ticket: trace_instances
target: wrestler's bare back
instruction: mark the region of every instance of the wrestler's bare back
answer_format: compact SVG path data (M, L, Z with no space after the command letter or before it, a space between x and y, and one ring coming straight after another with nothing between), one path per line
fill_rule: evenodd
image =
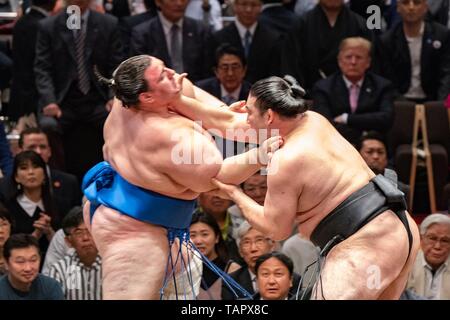
M115 100L113 108L106 121L104 128L104 159L110 163L116 171L132 184L175 198L191 200L198 196L198 192L192 190L171 177L169 172L193 170L188 164L175 165L171 159L172 147L176 142L172 139L179 137L175 132L183 129L187 136L194 130L202 134L204 130L192 121L174 113L155 114L141 110L122 108L120 101ZM103 299L158 299L169 251L166 228L136 220L110 208L101 205L96 211L92 221L91 231L103 260ZM207 181L216 174L220 167L220 161L202 167ZM210 152L221 158L220 154L212 140L205 138L202 143L211 144ZM85 221L89 220L89 201L84 209ZM171 252L176 253L178 247L173 247ZM156 212L159 208L147 208Z
M276 175L268 175L268 185L272 184L270 179L279 179L295 190L299 190L298 194L296 219L299 224L299 231L308 238L319 222L352 193L364 186L374 177L374 173L370 170L355 148L343 138L325 118L315 112L307 111L299 127L284 139L284 145L275 155L280 162L284 159L297 164L286 171L281 167ZM372 299L379 298L383 299L398 298L406 283L408 272L412 265L419 245L419 237L417 227L412 218L408 215L408 220L414 239L411 253L406 263L409 248L406 230L396 215L391 211L386 211L366 225L351 237L334 247L328 255L322 274L325 285L323 289L326 294L325 299ZM368 271L373 267L378 267L381 275L379 286L372 290L367 288ZM320 291L316 298L323 298Z

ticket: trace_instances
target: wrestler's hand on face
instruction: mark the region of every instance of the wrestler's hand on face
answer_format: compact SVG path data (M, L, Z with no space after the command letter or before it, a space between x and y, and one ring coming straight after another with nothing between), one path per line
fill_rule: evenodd
M258 149L258 161L263 165L268 165L274 153L275 152L282 146L284 142L282 137L280 136L275 136L267 139L262 143Z
M229 200L233 200L236 193L242 192L241 189L234 185L225 184L214 178L211 181L213 185L217 186L219 188L213 190L207 193L210 194L215 195L221 198Z

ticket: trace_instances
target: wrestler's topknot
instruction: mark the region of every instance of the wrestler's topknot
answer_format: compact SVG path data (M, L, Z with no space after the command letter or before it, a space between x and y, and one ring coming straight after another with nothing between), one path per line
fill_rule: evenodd
M249 93L256 98L256 105L263 114L269 109L271 109L282 116L290 118L294 117L307 111L308 107L303 98L305 94L305 91L292 76L287 75L283 78L277 77L274 76L257 81L252 87Z

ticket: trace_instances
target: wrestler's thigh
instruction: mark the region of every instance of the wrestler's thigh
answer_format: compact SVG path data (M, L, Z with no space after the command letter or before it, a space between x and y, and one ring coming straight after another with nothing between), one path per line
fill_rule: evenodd
M322 281L316 282L317 299L376 299L398 278L407 260L409 245L406 230L397 216L391 211L387 211L378 216L353 235L333 248L327 257L322 270ZM320 294L323 289L323 296Z
M168 244L166 230L161 227L138 221L109 208L100 206L93 217L92 226L92 234L102 257L103 289L103 299L159 299L159 291L162 285L168 254Z

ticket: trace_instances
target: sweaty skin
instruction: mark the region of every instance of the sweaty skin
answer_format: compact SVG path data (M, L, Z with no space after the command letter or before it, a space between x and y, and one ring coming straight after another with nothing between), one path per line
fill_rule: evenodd
M353 146L346 141L323 116L310 110L293 120L293 129L283 136L283 147L274 153L268 168L267 184L268 188L264 206L260 206L235 186L227 185L217 180L213 182L221 189L222 195L235 201L248 221L256 228L276 240L286 239L292 232L293 226L298 223L302 234L309 238L319 222L351 194L364 186L375 176ZM397 216L392 211L388 210L378 216L353 235L337 245L330 251L322 268L322 285L316 287L312 299L398 299L405 287L408 274L412 267L419 247L419 233L414 220L407 214L408 221L413 237L412 250L408 258L409 244L406 229ZM190 109L183 112L188 116L209 117L209 113L203 110L201 114ZM247 109L255 111L255 99L251 95L247 101ZM228 121L222 125L227 126ZM246 120L251 124L252 120Z
M228 183L240 183L260 169L261 165L257 163L252 165L233 165L232 160L223 160L210 135L202 128L191 120L171 111L170 105L163 99L178 98L183 81L183 95L194 97L194 88L187 80L183 80L170 69L165 68L161 60L152 58L152 64L147 68L145 76L150 84L150 88L160 88L164 84L163 94L154 89L154 104L147 108L139 107L123 108L120 101L116 99L104 126L104 134L105 144L103 149L104 157L118 173L130 183L155 192L172 197L189 200L194 199L201 193L213 189L211 178L215 177ZM162 286L169 250L166 228L136 220L110 208L101 205L96 211L90 226L89 201L84 208L84 218L91 231L103 261L103 299L159 299L159 290ZM200 146L203 158L211 160L193 164L175 164L172 157L173 148L181 145L192 151ZM238 156L245 159L255 152L265 152L262 147ZM159 208L147 208L157 213ZM179 249L175 247L174 254Z

